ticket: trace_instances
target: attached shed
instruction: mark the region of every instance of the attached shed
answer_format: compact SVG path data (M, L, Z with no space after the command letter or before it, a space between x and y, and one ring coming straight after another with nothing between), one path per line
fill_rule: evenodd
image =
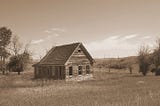
M53 47L38 63L33 65L35 70L34 72L35 78L48 78L58 80L58 79L62 80L73 79L79 79L79 78L83 79L92 77L93 68L94 60L83 45L82 43L74 43L70 44L58 46Z

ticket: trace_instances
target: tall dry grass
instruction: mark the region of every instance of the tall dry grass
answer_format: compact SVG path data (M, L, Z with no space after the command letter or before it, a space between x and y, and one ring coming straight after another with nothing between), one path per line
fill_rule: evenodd
M132 76L128 73L123 73L115 70L110 72L109 74L107 70L102 70L100 71L96 69L94 73L94 80L78 82L54 81L45 81L43 86L41 86L42 82L40 81L35 82L37 81L31 80L28 75L28 77L23 77L23 74L20 78L14 77L13 85L15 86L16 84L16 87L9 89L5 89L1 88L0 97L0 106L159 106L160 104L159 97L160 99L160 93L159 89L160 87L159 80L160 82L160 77L156 77L151 75L144 77L139 75L135 73ZM19 82L20 83L15 83L15 82Z

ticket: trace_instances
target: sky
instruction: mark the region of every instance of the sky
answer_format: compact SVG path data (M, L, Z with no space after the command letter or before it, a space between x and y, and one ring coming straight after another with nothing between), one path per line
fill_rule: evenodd
M21 40L25 44L30 42L30 49L32 52L33 58L38 59L44 56L48 50L54 46L59 45L77 42L82 42L90 53L94 58L104 58L119 57L134 56L138 54L138 51L141 45L148 45L152 50L155 46L156 39L160 36L160 0L0 0L0 27L5 26L11 29L14 35L20 36Z

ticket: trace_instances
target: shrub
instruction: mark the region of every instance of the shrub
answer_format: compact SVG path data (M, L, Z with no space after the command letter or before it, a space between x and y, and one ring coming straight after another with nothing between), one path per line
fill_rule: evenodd
M154 72L155 70L155 75L160 75L160 39L157 40L157 45L156 49L154 49L153 53L151 55L152 64L156 65L155 66L155 68Z
M150 60L149 55L149 50L147 46L145 47L146 46L141 46L140 51L139 49L138 60L139 68L139 72L142 72L143 75L146 76L148 71L149 71Z
M30 60L30 54L28 52L24 52L24 53L17 55L11 57L9 62L8 65L9 70L14 72L18 72L18 75L20 75L20 72L24 71L24 70L29 62Z

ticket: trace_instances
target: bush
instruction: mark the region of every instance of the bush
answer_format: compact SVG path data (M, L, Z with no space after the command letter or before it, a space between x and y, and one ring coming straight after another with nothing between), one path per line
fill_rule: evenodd
M152 64L156 65L155 66L155 70L154 71L156 76L159 75L160 75L160 39L158 39L157 42L157 47L156 47L151 55Z
M9 71L18 72L18 76L20 73L20 72L24 71L24 70L29 62L30 60L30 54L28 52L24 52L24 53L17 55L11 57L7 67L9 68Z
M141 47L139 51L138 60L139 68L139 72L142 72L143 75L146 76L149 70L149 69L150 62L149 51L148 47L142 46Z
M158 76L160 75L160 67L159 65L157 69L155 69L155 75Z

